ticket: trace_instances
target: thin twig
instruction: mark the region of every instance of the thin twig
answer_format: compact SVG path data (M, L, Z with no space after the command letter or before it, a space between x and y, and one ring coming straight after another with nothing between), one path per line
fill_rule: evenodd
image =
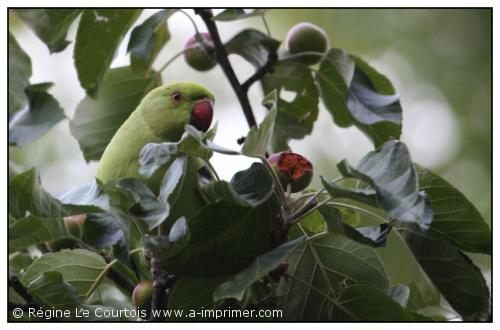
M213 15L210 9L205 9L199 8L194 10L196 14L200 16L204 22L211 37L214 45L216 58L218 62L230 83L239 101L249 127L258 127L249 101L247 93L243 91L242 87L229 61L227 52L221 40L216 24L213 20Z
M265 17L265 14L264 13L260 15L261 19L266 30L267 35L270 37L271 37L271 32L269 26Z

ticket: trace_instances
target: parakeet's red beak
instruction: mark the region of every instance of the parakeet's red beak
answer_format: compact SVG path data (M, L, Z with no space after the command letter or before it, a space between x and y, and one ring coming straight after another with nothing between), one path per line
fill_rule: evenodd
M207 99L203 99L194 105L191 116L190 124L202 131L206 132L210 127L213 115L213 102Z

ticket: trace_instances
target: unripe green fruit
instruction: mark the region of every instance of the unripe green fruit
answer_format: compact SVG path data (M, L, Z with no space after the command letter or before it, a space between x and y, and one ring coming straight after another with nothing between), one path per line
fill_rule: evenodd
M286 49L289 54L297 54L305 52L315 52L324 53L328 47L328 39L324 30L317 26L312 24L303 22L292 27L287 34L286 43ZM321 57L317 55L304 55L297 59L304 63L310 65L318 63L320 61Z
M70 235L75 237L81 239L83 235L83 226L86 218L86 214L81 214L79 215L69 216L63 218L65 227ZM59 251L63 249L73 249L76 245L76 241L70 238L64 238L62 239L54 240L46 242L45 244L48 249L53 252Z
M268 159L269 162L277 174L285 192L289 183L291 186L291 192L298 192L306 188L311 182L313 175L313 167L310 161L298 154L287 151L271 155Z
M146 310L149 312L151 310L152 288L152 281L148 280L144 280L137 284L133 291L132 298L133 303L136 308Z
M184 53L184 57L187 63L193 68L199 71L206 71L212 69L218 63L212 56L214 50L213 43L211 37L209 33L200 33L197 41L197 36L196 34L192 36L187 40L183 49L187 49ZM194 47L190 49L186 48Z

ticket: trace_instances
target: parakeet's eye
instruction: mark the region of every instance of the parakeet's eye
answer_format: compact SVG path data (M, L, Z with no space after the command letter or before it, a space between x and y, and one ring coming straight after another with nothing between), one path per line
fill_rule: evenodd
M176 92L172 93L171 96L172 100L176 103L180 102L182 98L182 95L180 93Z

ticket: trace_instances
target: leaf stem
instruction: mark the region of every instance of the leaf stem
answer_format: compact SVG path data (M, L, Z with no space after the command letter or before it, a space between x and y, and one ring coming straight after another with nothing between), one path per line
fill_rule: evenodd
M188 13L181 9L177 10L177 11L185 15L191 22L195 30L196 35L199 35L199 31L197 26L194 20L193 19Z
M337 202L328 202L328 204L333 206L350 209L355 211L378 219L385 223L389 223L391 221L386 218L375 213L360 207L353 205L345 203Z
M262 13L260 16L266 31L267 34L270 38L271 36L271 32L267 21L265 17L265 13Z
M289 204L287 199L283 188L281 182L278 177L276 173L266 158L262 156L257 157L262 161L266 169L271 176L274 182L274 187L275 185L277 194L282 206L284 207L285 211L289 211Z
M216 181L220 181L220 177L219 177L217 172L215 168L213 166L209 160L205 159L203 159L213 176L215 177Z
M106 265L106 266L98 276L92 285L86 293L83 299L84 303L90 296L100 283L109 270L119 261L118 259L114 259ZM129 251L128 254L129 255L142 251L142 246L141 248L137 248Z

